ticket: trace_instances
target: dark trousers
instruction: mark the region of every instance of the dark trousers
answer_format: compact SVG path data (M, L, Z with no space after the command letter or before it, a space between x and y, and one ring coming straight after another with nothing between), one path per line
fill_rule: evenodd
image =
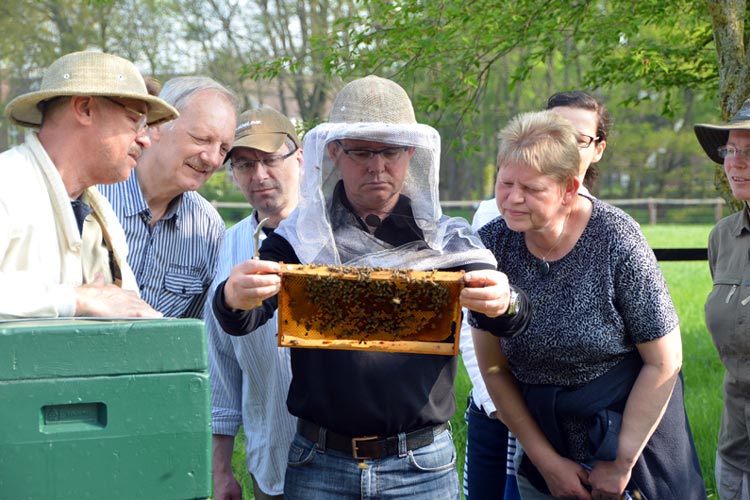
M465 490L467 500L501 500L504 494L506 478L506 460L508 429L502 422L496 419L489 418L483 410L477 407L471 396L466 413L467 429L467 445L464 474Z

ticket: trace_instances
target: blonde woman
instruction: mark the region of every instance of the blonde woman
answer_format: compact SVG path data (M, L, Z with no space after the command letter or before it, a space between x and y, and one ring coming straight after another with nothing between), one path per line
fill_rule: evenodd
M522 445L525 455L519 471L519 485L523 499L574 498L586 500L617 499L637 491L647 499L703 500L707 497L684 409L680 373L682 355L679 324L667 287L653 254L635 221L619 210L580 192L578 134L570 122L550 111L519 115L501 133L496 194L502 216L480 229L480 237L499 262L499 270L526 292L532 304L532 318L527 330L518 336L497 338L479 314L470 316L479 367L499 414Z

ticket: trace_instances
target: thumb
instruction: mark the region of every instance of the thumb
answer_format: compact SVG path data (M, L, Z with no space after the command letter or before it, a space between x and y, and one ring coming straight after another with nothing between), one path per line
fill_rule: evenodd
M100 287L106 286L106 282L103 274L101 271L96 273L93 281L92 284L98 286L102 286Z

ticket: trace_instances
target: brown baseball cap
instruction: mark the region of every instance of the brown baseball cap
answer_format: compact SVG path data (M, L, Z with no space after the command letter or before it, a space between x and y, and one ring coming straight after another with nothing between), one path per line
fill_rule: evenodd
M246 147L269 153L277 151L284 143L288 136L299 149L300 142L292 122L284 115L269 107L245 110L239 117L236 129L234 142L228 156L231 155L232 150L237 147Z

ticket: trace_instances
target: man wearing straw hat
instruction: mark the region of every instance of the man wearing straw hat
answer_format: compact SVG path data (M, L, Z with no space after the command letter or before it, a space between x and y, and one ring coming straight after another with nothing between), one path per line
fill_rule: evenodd
M150 125L174 119L179 114L172 106L148 94L143 78L131 62L113 55L94 52L77 52L60 57L45 72L39 90L16 97L6 107L5 114L14 124L39 129L28 132L24 143L0 154L0 318L96 316L115 317L156 317L161 315L140 299L134 276L126 261L127 247L123 231L109 204L93 186L100 183L114 183L127 179L142 151L151 144L145 130Z
M256 328L271 319L278 304L280 262L398 269L466 271L460 303L481 315L483 324L511 335L523 332L531 313L523 294L510 288L506 276L496 270L496 262L463 219L443 216L437 195L440 137L434 128L417 122L410 98L397 83L373 75L350 82L337 94L329 120L306 133L304 141L304 166L298 206L263 243L259 260L249 260L235 267L226 281L217 286L212 305L222 329L233 335L254 335ZM296 348L291 350L292 379L287 400L289 411L298 418L298 428L289 452L283 493L288 500L319 500L354 498L457 500L459 496L454 447L447 423L455 411L454 380L458 364L455 356L428 354Z
M734 198L743 201L743 210L721 219L710 233L708 248L708 261L713 283L705 305L706 323L721 360L726 369L723 387L724 405L718 439L715 467L715 475L719 499L750 500L750 357L750 321L748 321L750 289L747 282L750 277L750 168L750 100L749 98L727 124L695 124L694 131L704 151L711 160L722 165Z

